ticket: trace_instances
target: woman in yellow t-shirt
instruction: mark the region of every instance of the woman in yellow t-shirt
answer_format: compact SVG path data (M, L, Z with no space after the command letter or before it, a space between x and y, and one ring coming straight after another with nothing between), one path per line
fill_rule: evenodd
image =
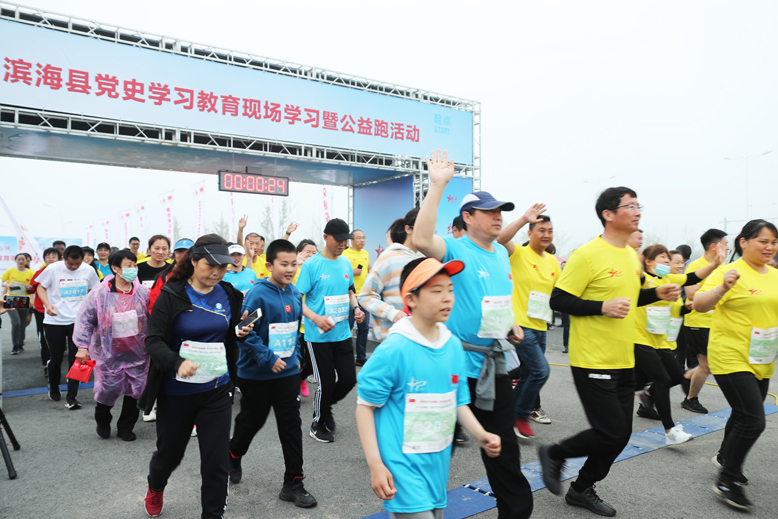
M669 393L672 387L681 383L683 379L683 372L667 339L672 313L672 302L661 300L651 304L636 308L635 328L635 361L637 388L642 390L646 381L651 382L650 388L638 394L641 402L637 412L638 416L661 420L665 429L667 445L675 445L691 440L693 436L683 431L682 425L675 425L672 417ZM669 250L664 246L657 244L645 248L643 252L644 282L642 288L653 288L673 283L683 286L695 285L710 275L724 260L724 252L720 253L712 263L689 274L671 274Z
M29 300L27 289L30 288L30 283L35 272L27 267L28 263L24 253L18 253L15 258L16 266L8 269L1 276L4 288L2 292L7 295L27 298ZM12 325L12 354L16 355L24 351L25 330L27 325L27 317L30 310L28 305L28 308L18 308L10 314Z
M719 452L712 460L721 470L713 491L728 504L739 509L750 510L754 506L744 493L741 485L748 481L741 472L745 457L766 427L764 403L778 355L778 271L767 266L778 250L778 231L773 223L762 220L752 220L746 224L735 240L735 250L742 258L718 269L705 282L694 298L695 309L700 312L706 312L715 308L710 334L708 353L710 369L732 409Z

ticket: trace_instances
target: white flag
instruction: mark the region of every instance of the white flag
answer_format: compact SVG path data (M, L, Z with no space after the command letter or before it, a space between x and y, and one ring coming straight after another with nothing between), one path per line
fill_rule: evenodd
M175 243L174 236L174 202L173 198L174 190L169 191L159 195L160 205L162 212L163 230L163 234L167 236L171 241L171 243Z
M94 224L90 224L85 227L83 240L82 241L82 246L87 246L93 248L95 247L94 240L95 233Z
M120 236L121 244L119 248L121 249L129 247L130 230L131 218L131 210L127 209L119 212Z
M100 230L98 238L100 242L110 243L110 218L105 218L100 221Z
M333 196L332 191L333 190L332 186L328 186L324 185L322 188L322 203L321 224L322 232L326 225L332 217L332 200Z
M43 255L37 242L23 225L20 225L2 197L0 195L0 200L15 230L17 237L17 252L27 252L32 258L30 266L32 270L37 270L43 262Z
M199 237L205 234L204 202L204 190L205 180L192 185L192 189L195 213L195 240Z
M235 232L235 208L234 193L229 191L229 205L228 222L229 236L226 241L230 241L237 240L237 236Z
M146 202L135 204L132 210L132 224L133 232L139 239L142 247L144 247L148 240L147 229Z

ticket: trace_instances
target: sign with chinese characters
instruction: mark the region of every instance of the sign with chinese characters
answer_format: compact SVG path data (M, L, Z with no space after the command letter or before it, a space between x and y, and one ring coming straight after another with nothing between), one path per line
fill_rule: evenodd
M6 104L110 119L251 137L412 157L423 157L433 149L446 149L456 163L472 164L473 118L470 112L412 100L178 55L109 42L8 21L0 21L0 98Z

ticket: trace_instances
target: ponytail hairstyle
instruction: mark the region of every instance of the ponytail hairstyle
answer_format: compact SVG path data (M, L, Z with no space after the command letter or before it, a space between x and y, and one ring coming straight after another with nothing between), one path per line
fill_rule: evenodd
M176 263L167 282L170 283L182 280L187 280L193 276L194 272L194 267L193 262L197 262L206 256L202 254L193 254L191 251L198 247L208 245L226 245L227 243L223 238L216 234L208 234L202 236L197 239L192 247L186 251L184 256L181 261Z
M413 228L420 208L413 208L402 218L395 220L390 227L389 232L393 243L403 244L407 238L407 234L405 230L406 225Z
M778 230L774 224L762 219L754 219L745 224L745 225L735 239L734 249L736 254L742 258L743 252L740 242L741 238L748 240L755 238L758 236L762 229L767 228L778 238Z
M643 258L643 267L645 272L650 272L645 262L648 260L654 261L656 257L663 253L669 256L669 252L667 248L663 245L659 244L655 244L645 248L643 251L644 260Z

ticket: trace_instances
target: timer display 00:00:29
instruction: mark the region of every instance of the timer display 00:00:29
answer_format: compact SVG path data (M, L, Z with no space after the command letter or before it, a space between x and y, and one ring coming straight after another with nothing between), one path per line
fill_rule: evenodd
M254 174L219 171L219 190L246 193L267 194L271 195L288 196L288 178L260 175Z

